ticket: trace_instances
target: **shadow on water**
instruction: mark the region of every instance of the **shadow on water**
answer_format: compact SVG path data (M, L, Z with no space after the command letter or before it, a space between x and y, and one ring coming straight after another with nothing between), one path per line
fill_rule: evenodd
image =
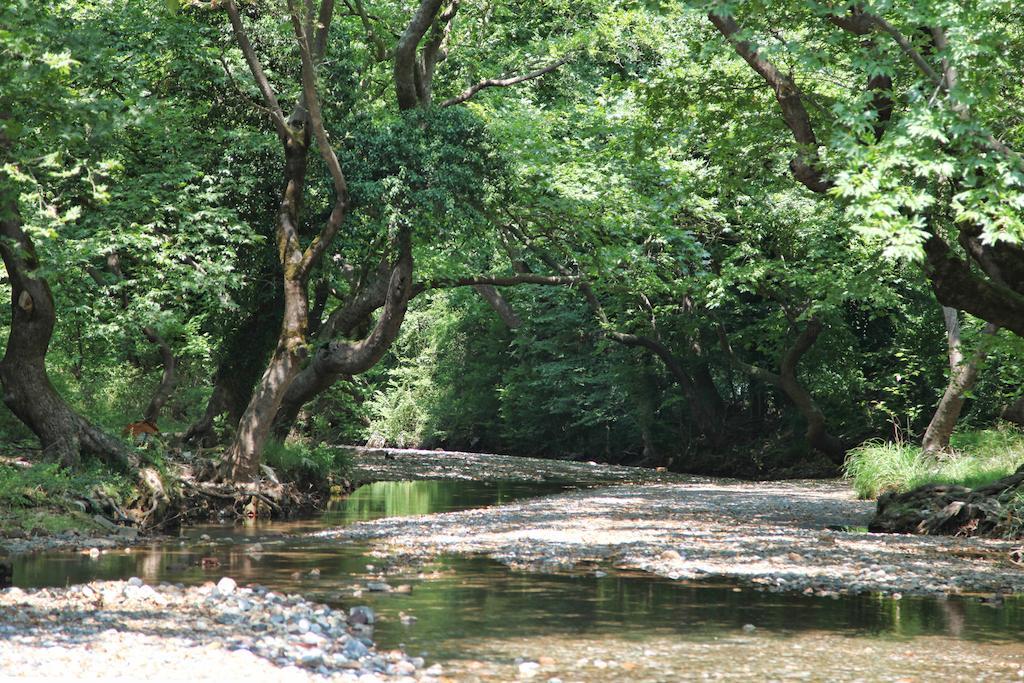
M726 585L689 584L645 575L577 573L571 574L537 574L517 572L484 558L444 557L422 568L390 567L368 554L366 547L295 535L387 516L417 515L478 507L565 490L560 485L422 481L377 483L360 489L347 499L336 501L318 519L229 526L204 526L187 529L184 538L140 548L108 551L97 558L71 553L45 553L16 559L16 584L22 587L54 586L138 576L147 581L198 584L229 574L241 583L258 583L279 591L300 593L335 606L370 604L380 615L375 637L383 648L404 644L410 651L444 659L458 658L464 641L545 635L597 635L614 633L616 638L639 641L660 636L699 641L738 631L747 623L780 639L813 631L855 638L880 636L903 639L932 635L971 641L1024 642L1024 604L1012 598L996 609L974 600L907 598L899 601L872 596L831 599L789 594L762 593ZM384 581L393 586L408 585L410 592L369 592L366 583ZM309 576L311 569L319 569L319 579ZM252 552L257 541L263 552Z

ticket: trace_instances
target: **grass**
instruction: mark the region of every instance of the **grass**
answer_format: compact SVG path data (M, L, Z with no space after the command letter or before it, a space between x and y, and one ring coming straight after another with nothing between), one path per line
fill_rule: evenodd
M924 456L920 447L903 442L898 443L876 441L868 442L851 451L845 467L846 472L860 498L872 498L889 491L905 491L927 483L956 484L972 488L990 483L1014 472L1024 460L1024 433L1009 429L971 431L955 435L952 440L952 452L938 457Z
M0 462L0 528L7 532L40 530L52 534L72 529L87 533L95 531L99 528L89 515L84 514L72 503L73 499L92 496L97 488L112 499L124 500L132 491L124 476L97 466L91 466L80 472L69 472L52 463L40 463L27 467Z
M325 482L332 477L344 477L348 475L351 463L346 452L342 449L322 445L312 446L300 441L285 442L271 441L266 444L263 455L263 462L274 470L282 480L297 481L319 480Z
M117 500L131 494L131 487L123 475L97 465L91 465L80 471L69 471L54 463L38 463L27 467L16 465L0 463L0 507L8 508L29 507L53 503L78 495L85 496L98 487L107 495Z

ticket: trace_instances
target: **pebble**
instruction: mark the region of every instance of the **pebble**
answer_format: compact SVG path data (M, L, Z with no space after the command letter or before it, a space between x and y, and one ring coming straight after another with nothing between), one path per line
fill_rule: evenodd
M375 618L375 614L371 607L364 606L351 607L347 621L351 624L366 624L370 625L374 624Z
M342 654L349 659L361 659L365 657L369 654L369 649L362 641L357 638L349 638L344 647Z
M58 679L68 668L58 669L55 646L59 643L61 658L74 658L76 671L84 678L102 677L156 679L162 674L152 671L153 659L175 662L174 672L180 674L179 662L188 661L205 675L212 671L229 671L236 676L239 666L257 667L256 680L298 680L289 671L355 681L413 680L425 662L397 650L382 657L364 635L351 635L346 628L351 618L356 628L365 628L376 620L372 608L361 606L352 608L349 615L291 594L287 599L265 589L240 588L232 577L224 577L216 584L187 588L171 584L149 585L136 576L125 582L96 582L77 586L26 591L18 588L0 589L0 632L19 633L19 637L0 642L4 678ZM162 637L154 645L152 633L182 634ZM39 657L39 647L50 647L47 657ZM294 625L299 633L286 632L285 624ZM102 596L102 607L96 607L96 595ZM440 675L439 667L427 676ZM116 654L106 650L114 646Z
M853 533L841 529L866 525L874 511L874 502L857 500L848 483L840 481L800 482L742 482L675 476L672 483L614 486L569 492L487 508L413 517L378 519L316 533L317 538L370 543L407 562L427 561L442 554L485 555L520 571L560 572L596 562L614 563L617 568L642 570L679 581L702 580L729 581L764 592L805 594L834 599L853 594L940 596L944 594L993 592L1024 593L1024 573L1007 562L977 562L972 559L973 552L999 559L1020 543L987 539ZM508 463L513 480L524 476L523 465L490 454L486 457L488 476ZM551 467L572 467L575 480L580 473L575 464L528 461L530 469L547 473ZM414 474L433 471L431 461L411 459L403 465ZM608 469L626 476L630 468ZM373 581L362 590L380 589Z
M523 662L518 665L518 672L520 677L529 678L536 676L539 671L540 665L536 662Z

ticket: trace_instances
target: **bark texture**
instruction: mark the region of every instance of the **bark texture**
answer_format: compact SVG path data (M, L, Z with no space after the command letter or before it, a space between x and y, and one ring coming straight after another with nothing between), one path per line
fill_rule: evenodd
M987 354L984 344L967 360L964 356L958 310L943 306L944 323L946 327L950 373L949 381L923 437L922 446L925 453L939 453L949 449L951 437L963 409L966 398L965 394L974 386L978 375L979 366ZM986 337L995 334L999 329L989 323L984 330Z
M226 5L235 39L243 54L254 80L262 95L284 151L284 184L275 229L276 242L283 275L284 314L277 346L240 420L233 440L224 455L225 474L232 482L250 481L258 474L261 455L284 396L307 355L307 335L309 308L307 289L310 275L338 231L348 209L348 193L345 178L324 128L316 84L316 67L324 52L334 9L334 0L322 0L316 17L311 2L300 7L295 0L289 0L288 4L301 63L301 96L287 118L250 42L234 0L227 0ZM299 234L303 197L310 147L314 139L332 181L335 195L333 207L319 234L303 249Z

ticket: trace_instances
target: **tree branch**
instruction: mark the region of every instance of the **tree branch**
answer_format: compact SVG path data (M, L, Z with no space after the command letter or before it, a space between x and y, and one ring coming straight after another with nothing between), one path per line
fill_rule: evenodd
M447 58L447 46L450 38L454 20L459 8L459 0L452 0L446 12L439 15L433 23L430 37L420 52L418 70L419 83L418 94L421 106L430 107L433 91L433 79L438 64Z
M937 73L901 32L880 16L872 14L867 14L871 21L881 30L890 36L918 68L933 84L944 92L948 92L949 86L941 75Z
M566 56L553 63L525 74L505 78L493 79L486 79L466 89L456 96L444 101L440 106L447 107L464 103L486 88L495 87L507 87L540 77L557 69L571 60L571 56Z
M443 0L421 0L420 4L399 40L395 50L394 73L395 86L399 109L403 111L415 108L419 103L416 84L416 74L417 68L416 59L418 46L423 37L432 24L439 10Z
M301 264L301 273L304 278L319 260L339 229L348 208L348 193L346 181L342 169L324 128L316 85L315 60L295 0L288 0L294 31L300 49L303 99L309 115L309 122L313 129L321 155L330 173L336 195L334 205L325 225L303 253ZM324 0L321 7L320 23L316 40L325 44L334 0ZM325 17L324 8L329 9Z
M547 285L574 285L580 283L581 279L575 276L551 276L528 273L518 273L513 275L503 276L474 276L458 278L440 278L418 283L413 286L413 297L427 290L431 289L486 285L497 286L514 286L522 284Z
M286 122L281 108L275 93L250 42L241 20L235 0L226 0L225 4L236 40L242 52L266 104L269 110L270 116L279 135L283 140L294 137Z
M771 62L761 55L753 44L739 38L740 28L731 16L721 16L712 12L707 15L710 20L736 51L771 87L782 110L783 118L798 145L797 155L790 161L790 170L794 177L809 189L817 193L825 193L834 186L834 182L825 176L817 150L818 144L811 121L802 99L802 94L792 79L784 74Z
M515 330L522 326L522 321L509 303L493 285L487 284L479 284L472 287L487 303L503 322L508 329Z
M936 297L942 305L966 311L983 320L1011 331L1020 336L1024 336L1024 296L991 278L983 278L973 271L968 263L955 254L945 240L933 233L925 242L926 270Z
M346 5L351 12L359 16L365 32L368 42L372 43L375 49L375 58L379 61L383 61L387 55L387 50L383 40L373 28L371 24L371 19L368 13L367 13L361 0L354 0L355 4L354 9L348 0L344 0Z

